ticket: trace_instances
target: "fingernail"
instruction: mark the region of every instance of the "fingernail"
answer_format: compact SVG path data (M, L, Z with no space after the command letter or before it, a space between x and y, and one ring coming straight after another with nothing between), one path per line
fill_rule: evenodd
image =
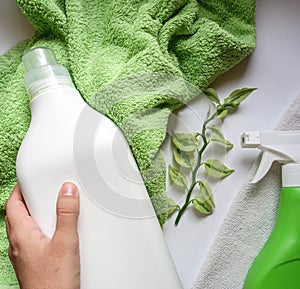
M77 189L75 185L68 183L64 183L61 192L63 196L75 196L77 193Z

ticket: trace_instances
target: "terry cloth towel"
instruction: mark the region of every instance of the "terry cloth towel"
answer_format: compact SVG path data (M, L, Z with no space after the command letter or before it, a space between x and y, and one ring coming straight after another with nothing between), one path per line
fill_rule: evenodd
M280 196L281 180L281 167L276 161L269 172L262 180L255 184L250 183L258 167L260 159L258 158L253 165L246 182L236 197L225 219L211 248L193 287L193 289L242 289L248 271L256 257L269 237L275 224ZM300 94L293 102L289 108L282 116L275 130L288 130L286 131L300 130Z
M97 110L104 113L119 125L129 140L130 145L141 171L161 224L166 220L167 199L165 192L165 170L159 148L165 137L168 117L171 112L196 95L187 93L181 101L169 95L167 90L162 93L140 91L134 94L124 91L128 85L134 85L142 74L147 75L155 73L162 75L172 75L184 79L199 89L207 87L215 78L235 65L255 48L255 0L229 0L225 1L213 0L200 1L190 0L135 0L131 1L123 0L106 1L102 0L17 0L19 6L36 28L36 33L32 39L19 45L0 58L0 92L1 98L0 109L0 207L1 211L0 242L0 284L12 284L17 282L6 255L7 247L4 224L4 204L16 182L15 169L15 160L19 146L28 128L30 117L29 101L23 85L24 68L21 63L21 56L28 48L43 46L51 48L60 63L68 68L76 86L85 100ZM174 93L178 87L169 84L167 86ZM151 76L148 85L155 80Z

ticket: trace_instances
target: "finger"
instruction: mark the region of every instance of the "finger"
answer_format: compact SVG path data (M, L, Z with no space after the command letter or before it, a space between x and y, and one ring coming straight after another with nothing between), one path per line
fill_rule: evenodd
M5 216L6 230L7 235L8 237L11 231L11 228L9 223L8 220L7 216Z
M72 239L77 236L77 224L79 213L79 192L77 188L74 184L70 183L64 183L59 193L57 201L57 205L56 209L57 213L56 230L53 239L61 238L65 240Z
M25 218L27 218L30 216L26 205L21 192L19 184L17 184L13 190L11 194L11 195L7 201L5 206L6 210L6 218L9 229L13 225L11 224L16 224L18 223Z
M21 190L17 183L11 195L6 203L6 218L5 216L6 224L6 230L11 249L16 252L20 244L30 243L33 247L36 240L40 240L45 237L36 223L32 218L29 213L27 207L23 198Z

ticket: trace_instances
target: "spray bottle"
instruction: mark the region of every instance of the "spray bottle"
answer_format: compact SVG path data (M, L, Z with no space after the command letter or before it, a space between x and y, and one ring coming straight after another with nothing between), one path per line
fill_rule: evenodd
M183 289L179 279L149 197L128 144L119 128L109 119L87 105L75 88L66 68L58 64L52 50L45 48L35 48L23 55L23 63L26 69L24 82L31 100L30 104L32 115L30 126L18 152L16 167L17 175L25 201L32 216L41 228L45 235L51 238L55 230L57 194L63 182L70 181L76 184L80 192L80 213L78 227L80 243L81 289L103 288L108 289L122 288L127 289Z
M247 132L242 135L241 140L242 147L247 148L257 148L263 151L261 162L252 182L256 183L265 176L274 161L279 161L282 165L282 186L277 219L273 230L268 240L259 254L256 258L248 272L244 285L244 289L300 289L299 277L300 271L300 131L272 131L270 132Z

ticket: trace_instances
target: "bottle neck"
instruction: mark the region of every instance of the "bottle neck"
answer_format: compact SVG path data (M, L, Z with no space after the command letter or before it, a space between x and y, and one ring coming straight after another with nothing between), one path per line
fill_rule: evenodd
M288 163L283 165L282 168L282 187L300 187L300 163L296 163Z
M50 78L36 82L34 84L27 88L27 91L31 101L37 97L38 96L50 90L62 88L75 88L74 84L70 81L70 79L63 77L59 78L59 77L51 78Z
M24 79L24 83L31 101L32 100L39 95L50 89L62 87L74 87L72 80L66 68L60 65L56 64L52 64L50 65L46 65L40 66L36 68L32 68L30 71L26 72Z
M300 237L300 211L299 206L300 208L300 186L296 187L284 187L281 189L281 193L279 206L276 227L278 229L280 228L282 234L285 234L291 236L291 234Z

